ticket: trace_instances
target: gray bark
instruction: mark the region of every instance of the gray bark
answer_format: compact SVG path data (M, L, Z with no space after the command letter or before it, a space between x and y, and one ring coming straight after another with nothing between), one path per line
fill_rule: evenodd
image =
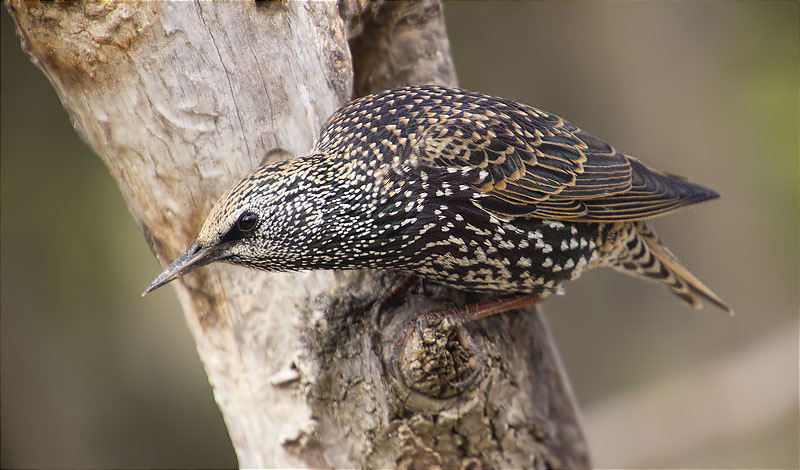
M398 332L416 313L476 297L432 286L410 292L403 305L383 313L387 326L377 326L375 303L399 279L395 273L347 272L265 273L224 265L211 265L173 283L242 467L361 467L478 466L589 467L589 463L573 400L544 321L537 310L511 312L467 325L467 331L486 359L472 355L457 327L446 320L427 329L422 340L414 333L397 361L398 380L388 373L387 364ZM431 82L457 84L439 3L320 2L214 3L115 3L105 4L9 2L24 48L53 84L80 135L105 162L160 263L167 264L192 241L217 196L263 161L308 153L323 122L352 96L404 84ZM479 377L466 388L452 385L477 371Z

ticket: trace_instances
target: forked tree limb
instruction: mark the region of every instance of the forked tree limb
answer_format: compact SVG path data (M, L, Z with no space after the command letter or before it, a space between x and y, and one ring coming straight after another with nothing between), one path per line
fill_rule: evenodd
M25 49L53 84L80 135L105 162L157 258L165 265L191 243L216 198L238 179L265 161L308 153L325 119L354 95L410 83L456 84L440 3L358 2L123 3L7 2ZM407 344L397 379L388 372L387 359L398 331L418 312L465 300L465 295L430 285L412 290L401 306L384 311L385 324L378 325L375 304L399 278L395 274L370 272L270 274L224 265L211 265L173 283L242 467L472 467L589 467L589 461L573 400L546 326L536 309L512 312L467 325L468 334L487 358L476 380L467 387L453 386L454 379L479 367L460 342L457 327L444 322Z

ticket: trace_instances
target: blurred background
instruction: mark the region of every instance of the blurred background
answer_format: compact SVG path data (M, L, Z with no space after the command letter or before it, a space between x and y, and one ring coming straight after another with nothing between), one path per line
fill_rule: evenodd
M654 225L677 256L737 311L731 318L711 308L693 311L659 287L606 270L592 272L567 286L567 296L550 298L543 304L581 407L596 467L798 468L798 4L789 2L615 3L447 3L445 16L462 87L515 99L565 117L654 167L687 176L720 192L723 198L658 220ZM6 9L2 8L1 248L1 467L233 467L237 461L173 292L166 288L142 301L138 293L160 270L103 164L77 137L50 84L23 54Z

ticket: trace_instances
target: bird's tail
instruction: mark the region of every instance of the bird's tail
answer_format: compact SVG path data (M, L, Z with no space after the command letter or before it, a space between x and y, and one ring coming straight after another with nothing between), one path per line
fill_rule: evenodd
M702 306L701 298L706 300L732 315L732 309L720 298L685 268L661 241L657 234L653 231L642 221L634 222L635 233L627 243L627 249L615 260L611 262L613 268L629 274L634 274L658 281L674 294L697 309Z

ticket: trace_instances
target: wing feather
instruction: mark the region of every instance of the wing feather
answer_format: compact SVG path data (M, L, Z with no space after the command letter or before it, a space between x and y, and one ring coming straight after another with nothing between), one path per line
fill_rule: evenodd
M644 219L667 213L686 205L717 197L715 192L676 176L650 169L634 158L620 152L603 140L558 117L533 108L498 98L481 100L479 112L471 112L468 120L454 113L428 128L413 151L424 162L442 167L472 167L480 170L470 184L484 195L476 203L487 210L511 217L532 217L591 222L606 222ZM458 108L459 103L451 103L452 110Z

